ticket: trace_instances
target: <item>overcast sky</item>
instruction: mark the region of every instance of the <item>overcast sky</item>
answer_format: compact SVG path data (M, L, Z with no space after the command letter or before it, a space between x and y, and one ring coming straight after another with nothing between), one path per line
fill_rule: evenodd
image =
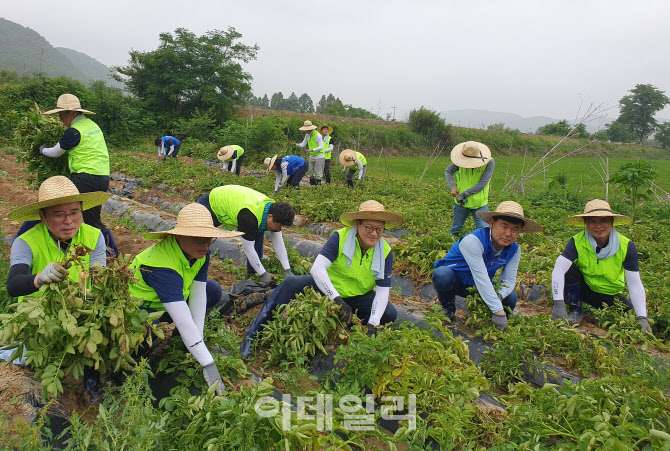
M652 84L670 95L670 62L667 47L670 42L670 1L574 0L446 0L367 0L305 1L259 0L217 1L129 0L74 2L0 0L0 16L35 30L56 47L67 47L87 54L109 66L127 64L129 50L150 51L158 47L158 34L182 27L199 35L209 30L233 27L243 35L242 43L260 46L256 60L244 66L253 77L253 91L257 96L282 91L286 98L292 92L309 94L316 103L322 94L332 93L346 103L386 116L394 106L397 119L404 119L411 109L423 106L438 111L470 108L515 113L526 117L533 116L574 119L582 102L617 107L619 99L637 84ZM667 108L661 115L670 116Z

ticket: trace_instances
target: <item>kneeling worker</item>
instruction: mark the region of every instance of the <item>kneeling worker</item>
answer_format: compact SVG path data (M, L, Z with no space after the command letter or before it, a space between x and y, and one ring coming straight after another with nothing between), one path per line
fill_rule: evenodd
M490 225L486 228L479 228L463 237L452 246L446 256L434 263L435 270L432 275L434 287L447 317L453 319L456 310L455 301L456 294L465 297L469 295L468 288L475 286L484 301L493 313L492 322L498 330L503 331L508 323L504 307L514 310L517 300L515 289L517 272L521 251L516 241L520 232L533 233L542 232L542 226L525 217L522 206L512 201L505 201L500 204L495 211L478 211L476 215ZM501 267L501 287L496 291L493 280L496 273Z
M346 226L333 233L320 252L312 267L310 275L288 277L274 290L245 334L241 347L242 357L246 358L250 355L253 342L262 325L272 320L274 308L287 303L307 287L318 289L340 306L340 319L347 324L351 320L353 311L367 324L370 331L377 325L393 322L398 314L393 305L388 301L390 292L393 260L393 253L390 246L382 237L385 226L397 226L405 220L401 214L386 211L383 205L376 201L370 200L361 204L357 212L343 213L339 220Z
M215 362L204 341L204 323L206 310L218 303L222 296L222 289L218 282L207 279L210 257L209 247L216 238L227 238L241 235L240 233L220 230L214 227L208 210L200 204L192 203L187 205L179 212L175 228L164 232L153 232L144 234L144 240L161 240L137 255L129 267L134 268L137 281L130 286L130 295L144 299L142 307L150 311L166 311L178 330L186 348L202 366L205 380L209 386L217 383L216 393L222 395L223 385Z

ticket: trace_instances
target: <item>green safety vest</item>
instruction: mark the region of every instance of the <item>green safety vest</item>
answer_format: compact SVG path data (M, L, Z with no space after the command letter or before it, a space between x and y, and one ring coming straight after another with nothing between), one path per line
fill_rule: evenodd
M244 153L245 152L243 148L237 145L232 145L229 147L232 147L237 153L237 159L239 159Z
M324 139L324 150L329 148L331 138L330 135L327 135L327 138ZM332 151L325 151L325 158L326 160L330 160L331 158Z
M356 151L357 157L361 162L361 163L364 167L367 163L366 157L361 153Z
M274 201L261 193L247 187L235 185L225 185L213 189L209 195L209 200L211 208L220 223L232 226L237 227L237 216L242 209L246 208L250 210L258 220L259 227L262 221L264 210L267 203Z
M85 118L73 123L72 127L79 131L81 138L80 144L68 151L68 160L71 173L85 173L94 175L109 176L110 170L109 155L102 131L92 120Z
M183 279L183 286L182 291L185 301L189 297L191 286L196 276L206 261L206 256L197 260L192 266L181 249L174 235L170 235L137 255L129 267L135 270L135 276L137 280L130 285L130 294L135 297L144 299L142 307L155 311L164 311L165 309L155 290L146 284L141 274L142 266L171 269L178 273Z
M320 155L324 153L323 149L319 151L311 151L319 146L318 145L316 138L321 135L320 134L317 130L313 130L310 135L307 142L311 157L315 157Z
M459 192L461 193L474 186L479 182L484 171L488 165L488 163L483 166L471 169L459 167L458 171L454 175L454 179ZM488 204L488 197L490 185L490 178L489 181L485 187L479 192L467 197L464 207L471 209L477 209ZM454 203L457 203L456 199L454 197Z
M368 249L363 257L357 237L356 239L356 250L350 266L347 266L347 257L342 253L347 236L352 227L346 227L336 231L339 235L339 250L337 258L332 263L327 270L329 277L335 288L340 294L342 298L348 298L367 293L375 287L376 283L374 276L371 269L374 247ZM390 245L382 238L384 246L384 260L391 251Z
M578 255L577 259L574 263L580 271L588 287L595 292L608 295L621 294L625 285L625 280L623 264L627 254L629 239L623 235L619 234L620 247L617 253L605 259L598 260L594 251L586 236L585 232L583 231L573 237Z
M50 234L47 227L44 223L39 223L18 237L22 239L30 246L33 254L33 258L30 267L30 273L34 275L39 273L51 262L62 262L66 254L61 250L57 243ZM86 224L82 224L76 235L72 238L70 246L83 245L92 251L95 249L101 232L96 228ZM90 265L90 255L89 253L79 258L84 267L73 264L69 269L69 279L79 282L79 273L84 269L89 269ZM23 296L18 298L18 302L23 301Z

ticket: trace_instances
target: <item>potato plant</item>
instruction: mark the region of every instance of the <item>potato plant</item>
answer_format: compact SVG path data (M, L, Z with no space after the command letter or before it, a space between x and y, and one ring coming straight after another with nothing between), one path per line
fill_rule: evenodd
M147 325L158 337L163 338L163 331L151 324L162 312L149 313L139 308L143 301L130 296L128 286L134 278L134 271L129 268L130 256L123 256L104 267L98 265L91 267L90 272L82 269L79 283L69 280L42 286L40 291L9 307L10 313L0 315L0 343L10 343L18 346L11 359L21 357L26 349L27 364L41 380L44 395L54 397L63 392L62 381L67 374L79 380L83 375L84 367L91 367L103 373L131 369L135 363L133 356L142 344L152 345L151 334L147 333ZM77 265L76 250L71 249L67 262Z
M28 111L15 130L15 140L20 149L17 160L26 164L26 170L29 174L29 182L36 188L47 178L57 175L69 176L68 158L66 153L56 158L47 157L41 154L39 149L40 145L45 144L49 147L54 146L61 138L65 129L56 115L43 116L36 103L33 109Z

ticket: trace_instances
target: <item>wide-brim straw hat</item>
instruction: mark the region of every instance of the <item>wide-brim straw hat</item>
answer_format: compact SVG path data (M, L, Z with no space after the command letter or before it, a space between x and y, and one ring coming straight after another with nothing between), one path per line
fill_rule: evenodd
M339 160L340 164L346 167L350 167L354 165L357 159L357 154L355 150L349 149L344 149L339 155Z
M312 124L312 122L308 120L305 120L303 126L299 128L299 130L304 131L309 131L313 130L317 128L317 126Z
M476 212L478 217L487 222L495 216L499 216L520 219L524 221L524 225L520 231L520 232L531 233L539 233L544 229L538 223L525 217L522 206L516 202L512 201L504 201L498 205L495 211L480 211Z
M577 226L583 226L585 225L583 217L612 217L614 226L628 225L632 223L633 219L627 216L613 213L608 202L600 199L595 199L587 202L583 214L576 215L566 218L565 222L570 225Z
M143 235L144 240L159 240L171 235L210 238L229 238L243 235L243 232L221 230L213 226L213 220L210 212L204 205L197 203L192 203L183 207L180 211L177 218L177 222L174 228L166 231L158 232L148 232Z
M385 226L395 226L400 224L404 221L404 217L401 214L388 211L386 211L384 206L380 203L374 200L369 200L360 204L358 212L349 212L343 213L340 217L340 222L348 226L353 226L358 219L365 220L376 220L385 222Z
M229 145L230 146L225 146L220 148L217 154L217 158L222 161L224 161L232 157L236 149Z
M456 165L460 167L469 169L476 168L483 166L489 162L491 158L491 150L485 145L475 141L469 141L458 144L451 150L451 161Z
M278 155L274 155L271 159L270 157L264 159L264 163L267 167L267 172L269 173L272 169L277 159Z
M45 112L42 114L47 115L55 113L62 111L76 111L81 112L87 114L96 114L88 110L82 109L79 99L75 95L69 94L62 94L58 99L56 108Z
M318 129L320 133L323 127L324 129L324 127L328 128L328 135L329 135L333 132L333 128L325 124L324 124L319 127L318 128Z
M13 211L8 215L8 219L19 221L40 220L39 210L47 207L75 202L82 202L82 210L87 210L105 203L109 197L108 193L100 192L80 193L72 181L66 177L62 176L54 176L45 180L40 186L38 192L38 201L19 208Z

